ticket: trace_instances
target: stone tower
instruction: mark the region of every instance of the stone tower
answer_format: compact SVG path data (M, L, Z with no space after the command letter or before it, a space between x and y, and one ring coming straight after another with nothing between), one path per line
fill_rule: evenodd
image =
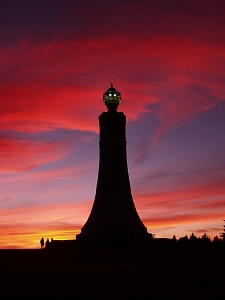
M117 112L117 108L121 101L121 95L112 85L103 95L103 100L109 112L104 112L99 116L100 134L100 153L98 179L94 203L90 214L80 233L75 237L78 243L98 245L125 244L133 244L146 243L151 237L141 220L136 210L132 197L128 172L126 149L126 134L125 130L126 122L126 117L123 112Z

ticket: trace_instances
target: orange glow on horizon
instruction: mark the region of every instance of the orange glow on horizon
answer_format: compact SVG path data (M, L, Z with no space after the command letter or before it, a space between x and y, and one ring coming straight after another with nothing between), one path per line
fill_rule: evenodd
M75 239L76 235L80 233L80 229L76 229L75 227L65 228L49 228L47 227L39 228L35 226L34 228L28 226L24 226L24 228L19 227L15 226L16 227L10 227L6 230L5 234L0 236L0 249L40 249L40 240L43 236L46 243L47 237L50 241L52 238L56 240L70 240Z

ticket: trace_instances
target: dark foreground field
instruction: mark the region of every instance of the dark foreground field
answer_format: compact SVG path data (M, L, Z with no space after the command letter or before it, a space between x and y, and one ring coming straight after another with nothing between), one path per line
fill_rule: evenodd
M222 249L206 248L164 248L163 247L145 250L100 250L81 250L50 252L45 249L35 250L0 250L0 299L9 298L18 298L25 299L40 298L84 299L225 299L225 254Z

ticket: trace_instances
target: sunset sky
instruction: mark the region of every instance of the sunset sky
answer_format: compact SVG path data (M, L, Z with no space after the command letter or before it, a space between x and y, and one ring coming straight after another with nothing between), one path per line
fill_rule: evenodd
M112 84L122 95L122 102L118 109L127 116L127 145L128 165L133 198L138 212L148 231L157 237L188 236L193 232L199 237L205 233L212 237L221 233L225 216L225 0L136 0L92 1L1 0L0 5L0 248L40 248L40 238L73 239L87 220L94 200L99 160L99 137L98 116L106 109L101 96Z

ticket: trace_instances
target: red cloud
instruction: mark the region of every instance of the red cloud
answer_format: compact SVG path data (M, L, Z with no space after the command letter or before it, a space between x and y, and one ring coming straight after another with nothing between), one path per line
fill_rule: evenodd
M174 210L176 209L187 210L191 209L196 210L196 209L221 208L222 205L225 208L224 196L225 198L225 189L224 180L221 180L200 186L192 187L184 189L180 189L167 191L156 193L150 193L142 195L137 195L136 198L137 205L142 209L147 208L145 207L153 208L157 207ZM201 202L198 200L203 200Z
M143 219L144 224L147 226L149 232L154 233L158 239L158 237L168 237L172 238L173 235L176 235L178 238L185 235L185 234L190 235L191 232L193 232L199 236L199 234L207 233L211 238L216 235L218 236L221 231L221 221L223 218L223 213L219 211L215 213L190 213L186 212L176 214L171 214L167 216L156 217L146 218Z
M68 150L62 142L41 142L29 140L14 139L6 136L0 136L0 158L0 172L17 171L26 171L34 168L41 164L43 164L61 159L63 157L68 154Z
M137 209L145 224L150 229L156 227L163 227L165 229L171 226L175 226L185 224L205 222L206 223L212 221L223 219L225 208L225 192L224 179L210 184L179 190L166 191L161 193L148 194L141 196L137 196L135 201Z
M1 114L1 128L33 132L61 128L98 131L96 117L104 108L101 96L112 81L122 93L123 101L121 107L129 118L136 119L140 113L151 112L147 104L155 103L160 107L155 113L161 121L155 135L156 140L165 131L181 122L186 122L194 117L198 113L223 101L225 96L225 89L220 79L225 76L225 71L221 64L225 56L225 49L221 46L205 45L185 39L169 37L142 41L130 41L121 47L121 42L100 39L90 42L71 41L44 43L32 46L28 41L19 44L17 51L12 48L1 50L1 62L3 66L4 80L0 87L1 95L3 95ZM108 67L108 57L113 57L113 63ZM104 79L101 71L104 70Z

